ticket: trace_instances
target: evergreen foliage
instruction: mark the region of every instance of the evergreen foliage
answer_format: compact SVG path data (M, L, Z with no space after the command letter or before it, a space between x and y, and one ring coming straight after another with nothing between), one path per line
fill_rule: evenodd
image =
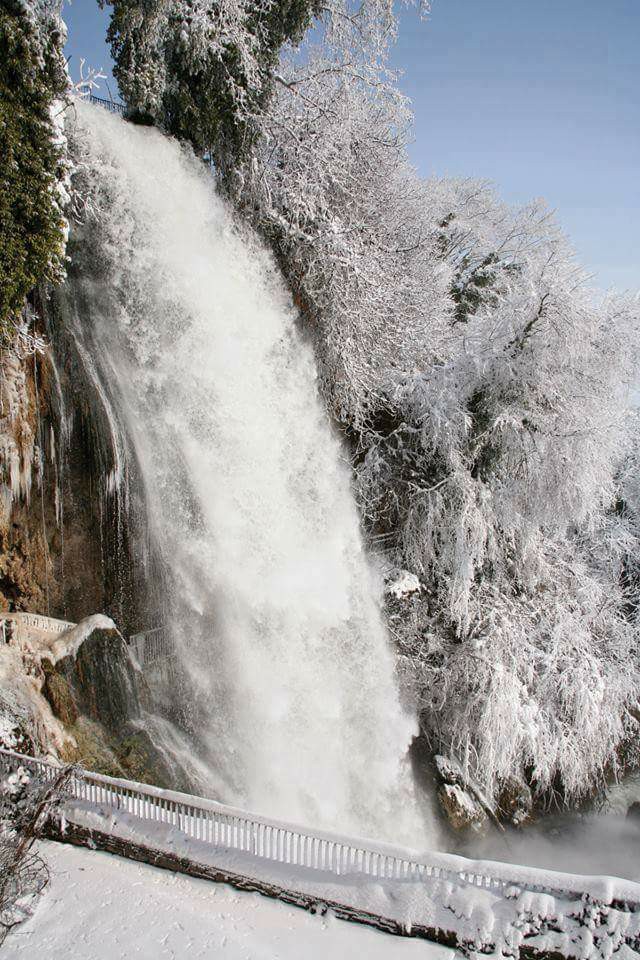
M299 41L319 7L319 0L180 0L153 0L105 0L114 7L109 32L115 64L115 75L133 118L143 122L151 122L191 144L198 155L208 155L220 168L229 169L230 163L247 153L252 137L250 118L264 107L272 91L273 73L283 43Z
M0 337L7 337L28 293L39 281L58 281L63 274L66 227L63 210L64 197L61 191L65 172L57 121L53 114L54 100L62 95L67 84L62 48L64 39L57 13L49 4L34 5L15 0L4 0L0 6Z

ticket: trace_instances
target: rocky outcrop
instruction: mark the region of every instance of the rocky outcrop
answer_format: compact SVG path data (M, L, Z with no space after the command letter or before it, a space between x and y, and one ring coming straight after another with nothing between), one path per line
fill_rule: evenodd
M531 822L533 817L533 796L530 787L523 781L514 778L510 778L503 783L498 802L498 808L501 819L516 827L521 827Z
M43 694L49 703L54 714L67 729L73 727L79 717L79 710L72 690L66 678L54 668L50 661L44 660L43 665L45 676Z
M458 785L452 784L443 784L437 794L439 802L450 826L456 831L472 831L479 834L487 833L489 823L487 815L478 802L466 791Z
M83 623L59 639L58 644L68 643L68 652L56 661L55 675L65 682L74 699L78 713L102 724L109 729L116 730L129 719L137 719L140 715L140 705L134 668L124 639L113 623L102 617L96 625L93 618L88 618L87 625L83 631ZM105 627L105 621L111 625Z
M44 680L42 691L55 718L63 727L70 739L60 751L61 758L100 773L154 784L158 786L189 791L194 786L186 772L155 743L145 727L145 708L148 704L149 696L144 678L130 654L126 641L108 618L94 615L59 636L47 646L42 661ZM55 660L47 659L46 650L50 651Z
M440 784L437 794L441 809L450 827L457 832L472 832L476 834L484 834L488 831L490 818L487 810L475 790L471 786L457 763L441 755L436 755L434 761L438 779Z

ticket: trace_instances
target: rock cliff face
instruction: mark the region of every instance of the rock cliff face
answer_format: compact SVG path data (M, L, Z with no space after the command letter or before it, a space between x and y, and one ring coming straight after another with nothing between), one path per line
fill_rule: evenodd
M76 622L98 611L110 612L120 623L135 616L127 602L129 564L125 562L126 542L119 538L119 553L114 549L115 508L105 493L95 442L96 426L91 417L91 396L73 380L73 356L56 367L51 342L56 329L50 307L41 297L34 298L12 343L0 354L0 612L27 611ZM131 671L121 638L112 644L113 666L98 682L98 669L106 667L106 656L97 641L90 642L80 660L83 672L75 674L75 698L65 697L66 669L56 667L61 651L38 649L11 642L10 630L4 629L0 648L0 738L10 748L52 752L80 759L74 731L83 716L104 726L104 732L117 722L120 726L132 712L120 701L107 710L107 692L115 670ZM88 698L100 695L102 699L92 711L87 709ZM130 677L129 700L136 702ZM113 684L113 697L120 687Z
M125 494L108 483L113 457L113 439L103 416L101 396L84 367L73 340L52 303L39 294L25 312L23 330L0 356L0 612L27 610L76 622L97 611L110 615L126 633L147 627L152 614L146 591L147 574L139 558L133 557L129 530L135 527L133 483Z
M0 360L0 394L3 416L0 422L0 464L2 484L0 502L0 610L27 610L75 620L105 607L100 551L101 539L99 505L92 493L95 477L78 410L67 411L63 404L61 387L50 349L40 336L18 339ZM74 444L68 443L73 430Z

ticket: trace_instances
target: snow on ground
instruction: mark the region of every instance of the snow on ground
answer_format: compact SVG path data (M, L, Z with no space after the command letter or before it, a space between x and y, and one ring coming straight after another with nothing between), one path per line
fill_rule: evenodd
M2 960L152 960L196 960L203 957L224 960L375 960L455 960L456 952L424 941L399 938L329 916L321 917L257 894L243 893L225 885L199 880L99 852L48 842L39 847L51 870L51 883L38 904L34 916L8 938L0 953Z

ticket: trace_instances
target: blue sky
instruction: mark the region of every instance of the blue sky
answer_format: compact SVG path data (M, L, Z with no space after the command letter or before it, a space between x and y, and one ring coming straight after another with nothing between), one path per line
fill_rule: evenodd
M542 196L558 213L559 219L598 286L639 290L640 280L640 0L462 0L433 0L431 17L422 23L414 10L402 11L394 65L403 71L401 86L412 99L416 120L412 159L420 172L482 177L493 180L504 199L518 203ZM77 0L65 10L72 75L76 76L80 55L95 67L110 68L109 52L103 40L109 13L100 11L95 0Z

